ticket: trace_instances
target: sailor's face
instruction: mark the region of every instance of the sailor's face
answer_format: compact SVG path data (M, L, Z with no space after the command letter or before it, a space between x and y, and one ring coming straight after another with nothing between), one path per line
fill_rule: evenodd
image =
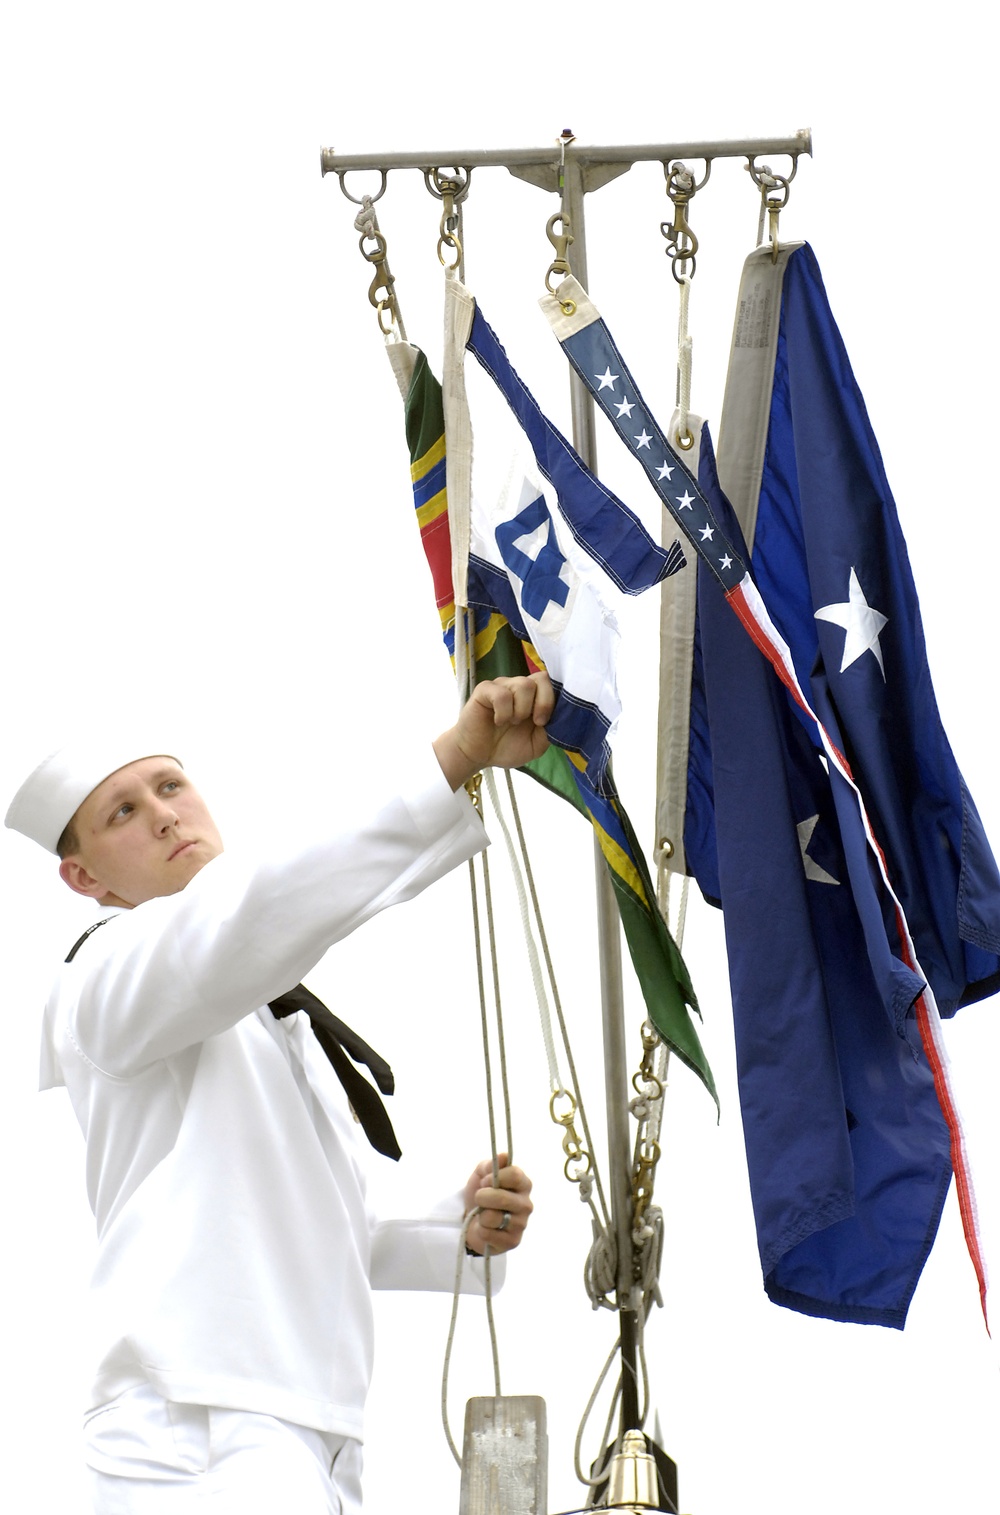
M129 907L181 891L203 866L223 851L223 843L205 803L181 767L170 757L149 757L127 765L104 780L81 805L72 821L79 849L61 864L60 873L71 887L105 903Z

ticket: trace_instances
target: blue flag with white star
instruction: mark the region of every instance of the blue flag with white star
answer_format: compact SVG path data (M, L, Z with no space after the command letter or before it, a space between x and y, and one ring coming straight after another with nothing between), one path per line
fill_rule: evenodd
M506 399L539 473L550 487L551 506L526 459L518 459L519 493L511 487L484 493L474 483L468 605L500 612L522 641L534 646L558 694L548 730L552 742L582 755L589 784L601 793L610 756L609 738L617 722L620 707L614 678L615 642L614 594L639 594L684 567L685 557L679 541L664 548L650 535L636 514L595 476L543 412L510 363L498 339L476 303L451 286L453 299L464 299L469 325L467 348ZM504 478L501 461L490 456L488 434L477 432L473 477Z
M659 431L599 314L571 278L542 303L563 349L698 554L699 612L691 693L690 777L684 847L688 867L726 914L749 1167L766 1288L776 1302L829 1318L901 1326L936 1227L953 1166L967 1239L985 1308L985 1280L961 1122L951 1093L937 1012L994 991L1000 980L1000 876L940 724L929 680L912 577L874 439L813 262L795 265L788 287L742 294L723 427L742 414L747 434L729 456L744 511L734 517L705 448L698 477ZM765 359L769 327L776 338L766 385L732 395L734 374ZM862 663L882 684L840 682Z
M634 512L601 483L544 413L511 365L500 342L476 306L467 347L496 383L524 432L542 474L554 488L562 515L580 547L597 563L622 593L639 594L683 567L686 558L678 541L664 549L652 538Z
M828 785L817 773L815 731L755 686L704 576L699 574L698 653L691 714L702 738L690 745L695 774L685 835L688 866L721 900L726 913L748 1159L766 1287L772 1299L808 1313L900 1326L934 1234L952 1166L969 1247L986 1301L967 1154L935 1034L936 1017L995 991L1000 981L1000 876L940 720L927 663L918 602L899 521L874 435L809 247L784 253L779 271L758 256L761 288L752 287L750 259L740 309L771 312L770 352L761 359L762 331L737 328L724 415L727 479L750 539L750 568L817 715L854 776L893 891L879 882L855 800L831 764ZM802 848L799 869L787 858L783 885L775 862L780 827L776 806ZM755 883L773 903L765 921L740 876L753 860ZM840 1219L838 1194L851 1172L854 1209ZM817 1084L821 1064L843 1084L830 1083L825 1106ZM801 1040L811 1020L817 1036L811 1061ZM915 952L901 948L900 914ZM782 1017L791 1002L798 1007L793 1030ZM931 1010L913 964L931 987ZM850 1145L850 1167L842 1167L844 1132ZM766 417L766 437L754 435L760 416ZM809 912L792 925L803 896Z
M900 523L871 424L825 293L815 256L805 244L790 253L784 272L764 463L755 500L751 566L756 583L789 647L803 688L812 686L815 706L826 698L907 920L919 960L943 1016L1000 988L1000 874L942 725L928 667L919 604Z
M698 628L718 851L713 863L725 919L741 1106L752 1200L765 1290L774 1303L833 1320L902 1328L914 1289L935 1236L951 1177L950 1140L929 1058L897 1033L896 1016L909 1014L924 984L894 953L887 936L857 804L838 773L822 762L815 740L707 571L698 567ZM717 483L707 429L701 437L700 483L735 541L740 532Z
M540 302L560 340L563 351L620 437L642 467L660 499L701 560L726 592L737 591L747 576L747 563L728 537L698 481L675 446L669 442L635 384L616 343L580 284L571 276L560 283L557 298L546 297ZM559 310L571 312L560 319Z

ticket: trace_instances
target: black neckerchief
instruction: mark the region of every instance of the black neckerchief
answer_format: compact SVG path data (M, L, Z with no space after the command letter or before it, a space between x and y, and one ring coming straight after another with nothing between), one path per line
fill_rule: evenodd
M302 1010L307 1015L315 1035L346 1092L352 1109L372 1146L381 1153L395 1160L399 1159L401 1152L387 1111L378 1093L390 1095L394 1092L394 1078L389 1064L357 1034L337 1017L304 985L300 984L268 1004L277 1020ZM114 917L106 916L92 924L73 945L65 960L71 963L90 935ZM378 1087L374 1088L349 1059L368 1067Z

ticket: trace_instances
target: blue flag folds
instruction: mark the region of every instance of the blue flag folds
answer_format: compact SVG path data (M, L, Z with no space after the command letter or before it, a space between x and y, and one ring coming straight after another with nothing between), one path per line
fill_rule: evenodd
M497 337L476 306L467 346L501 391L524 432L541 472L554 488L562 514L579 545L602 569L622 592L638 594L683 567L686 558L678 542L665 549L654 541L633 511L602 484L582 462L577 453L550 422L511 365Z
M811 1315L900 1328L936 1231L951 1176L949 1137L928 1059L897 1034L887 1009L911 1008L924 984L890 949L856 799L837 773L821 763L816 743L710 575L699 571L698 626L711 754L718 878L725 918L741 1103L751 1189L765 1289L773 1301ZM702 433L700 483L723 521L727 504L718 490L707 432Z
M943 1052L936 995L946 1012L997 988L1000 965L1000 876L944 736L931 689L912 578L876 445L811 255L783 254L775 277L787 285L742 292L723 428L740 508L737 520L719 486L706 433L697 477L681 496L664 482L681 458L652 467L644 452L667 447L596 310L566 282L543 305L568 357L596 397L619 386L604 410L698 553L698 594L684 847L688 868L725 911L748 1162L766 1290L775 1301L814 1315L900 1327L935 1232L953 1166L968 1243L985 1298L968 1164ZM642 417L636 435L620 419L625 409Z
M793 249L785 266L766 449L757 506L751 563L756 582L787 642L803 687L828 690L830 706L908 923L920 964L943 1016L1000 988L1000 875L941 723L928 667L918 601L901 528L873 432L810 247Z
M809 1313L900 1326L936 1230L950 1170L954 1165L969 1248L985 1293L967 1163L937 1036L937 1017L996 990L1000 968L1000 877L940 722L926 658L917 598L899 522L867 414L809 248L791 249L773 270L768 253L749 259L739 308L755 322L738 321L723 420L723 469L749 540L752 575L790 651L799 682L858 786L892 889L879 876L854 795L831 764L828 785L817 779L814 734L786 709L768 715L748 676L737 704L730 657L720 657L720 612L707 582L698 584L702 691L693 690L692 720L708 724L711 772L704 772L704 747L691 745L702 772L689 788L688 865L710 889L719 888L727 920L747 1154L766 1286L772 1299ZM785 794L802 851L798 878L786 869L781 913L764 929L737 882L741 862L731 829L740 808L750 829ZM761 966L812 964L795 1035L761 1043L762 996L754 980ZM825 1105L805 1077L817 1075L805 1026L824 1006L852 1160L848 1170L829 1131L838 1109L837 1081L831 1081ZM772 813L773 838L760 834L757 868L777 896L778 821ZM814 1176L811 1197L783 1183L781 1154ZM850 1214L831 1224L821 1216L850 1172ZM703 847L712 827L696 813L714 789L715 856ZM796 1083L809 1090L809 1123L790 1094ZM754 949L755 930L767 929L776 956ZM795 1002L774 985L770 1003L779 1010ZM795 901L804 893L809 915L792 923ZM735 751L743 766L737 777L728 763Z

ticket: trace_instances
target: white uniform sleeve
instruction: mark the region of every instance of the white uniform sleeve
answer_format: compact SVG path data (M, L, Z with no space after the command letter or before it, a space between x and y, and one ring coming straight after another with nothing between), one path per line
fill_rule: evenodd
M205 866L180 894L152 900L120 915L93 937L72 964L65 967L56 992L69 998L65 1025L78 1054L111 1077L128 1077L149 1064L209 1038L294 986L331 946L380 910L413 896L486 844L480 819L463 791L452 793L430 748L406 764L412 787L344 830L310 814L315 831L307 842L247 867L235 855L223 854Z
M454 1290L461 1236L463 1196L458 1192L435 1207L427 1217L375 1220L372 1227L371 1284L374 1289L449 1292ZM486 1291L483 1260L466 1256L463 1246L460 1292L481 1295ZM492 1292L497 1292L505 1279L506 1255L492 1258Z

